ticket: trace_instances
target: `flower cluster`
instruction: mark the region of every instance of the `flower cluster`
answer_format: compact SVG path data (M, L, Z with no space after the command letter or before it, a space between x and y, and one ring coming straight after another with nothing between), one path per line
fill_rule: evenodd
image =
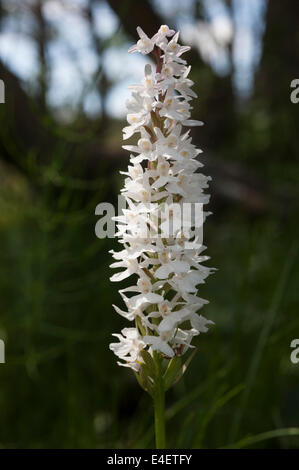
M132 275L137 276L136 283L119 291L126 307L125 311L114 305L116 312L135 324L133 328L124 328L120 334L114 334L120 342L110 344L110 349L122 360L117 364L130 367L137 373L144 362L144 350L152 355L155 350L168 359L183 355L191 346L192 338L208 330L208 325L213 323L196 312L208 301L197 297L197 288L213 270L201 264L209 258L201 254L205 248L198 240L194 215L182 224L181 213L185 203L207 204L209 197L204 191L210 178L196 171L203 165L195 159L200 152L192 143L189 131L183 127L202 125L201 121L190 120L192 107L190 101L197 96L192 89L193 83L188 77L191 68L180 56L190 48L178 44L178 33L163 25L151 39L138 27L139 41L128 51L152 54L156 62L156 70L150 65L146 65L142 84L131 86L132 94L126 104L128 111L127 120L129 125L123 129L125 140L138 133L139 139L136 145L124 145L125 149L131 152L129 165L122 194L126 199L128 207L120 216L116 217L119 241L123 244L123 251L112 253L115 260L111 267L124 269L111 277L111 281L120 281ZM172 224L172 233L165 234L163 228L167 222ZM176 224L176 217L181 222Z

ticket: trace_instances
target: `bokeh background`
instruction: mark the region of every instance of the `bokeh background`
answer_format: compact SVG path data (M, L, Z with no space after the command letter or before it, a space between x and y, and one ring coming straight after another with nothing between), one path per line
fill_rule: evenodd
M140 81L146 58L126 52L136 40L136 25L152 36L162 23L181 30L181 41L193 46L187 56L199 98L194 104L194 119L202 119L207 125L192 132L195 143L204 149L205 173L212 176L210 209L213 213L205 225L205 243L217 271L200 290L200 295L210 300L203 313L217 325L200 338L199 350L183 380L167 394L168 446L174 448L209 448L228 447L299 448L299 365L290 363L291 341L299 336L298 291L298 169L297 162L299 105L290 101L290 82L299 75L298 1L230 0L0 0L0 77L5 83L5 103L0 106L0 336L6 343L6 364L0 364L0 446L4 448L124 448L153 447L152 405L129 370L119 367L108 347L112 334L127 325L112 309L111 303L121 304L116 285L109 282L111 258L107 250L117 247L116 240L95 238L94 228L97 221L95 206L102 201L116 202L123 178L119 173L128 163L128 154L122 150L121 130L125 123L125 100L129 95L127 85Z

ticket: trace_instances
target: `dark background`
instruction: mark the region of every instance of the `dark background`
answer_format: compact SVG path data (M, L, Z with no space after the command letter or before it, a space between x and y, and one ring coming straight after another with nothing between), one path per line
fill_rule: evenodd
M108 347L112 333L128 325L111 307L112 302L121 305L116 285L109 282L111 258L107 250L118 246L115 240L95 238L95 206L101 201L115 202L124 178L117 173L128 165L128 154L122 150L121 129L125 125L124 104L127 84L139 81L145 61L127 54L128 47L136 41L136 25L140 25L148 35L154 34L162 23L179 29L192 51L186 55L199 99L194 102L193 119L202 119L207 125L193 131L194 142L203 149L204 172L212 176L210 208L214 215L206 220L204 241L217 271L200 290L200 295L210 301L203 313L217 325L200 338L199 351L182 381L167 394L168 446L185 448L248 447L278 448L299 447L299 365L290 363L291 341L299 336L298 293L298 169L297 162L299 105L290 101L290 82L299 76L299 4L296 0L178 1L81 0L65 1L0 1L0 77L5 83L5 104L0 104L0 334L6 345L6 364L0 364L0 447L9 448L87 448L96 447L125 448L153 446L152 405L129 370L119 367Z

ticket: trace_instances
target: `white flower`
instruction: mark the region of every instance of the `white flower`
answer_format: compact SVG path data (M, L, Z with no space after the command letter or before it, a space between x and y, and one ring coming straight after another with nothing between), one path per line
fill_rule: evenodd
M172 61L185 64L186 62L183 60L178 58L182 55L182 54L190 50L190 46L179 46L178 41L179 33L177 32L173 37L171 41L165 47L164 43L162 47L165 53L165 61L167 62L172 60Z
M168 345L169 335L167 334L160 334L162 335L158 337L156 336L144 336L143 339L146 344L150 345L152 350L155 351L159 351L169 357L173 357L174 356L174 352L172 348Z
M137 27L137 31L140 38L137 43L136 45L132 46L129 50L129 52L139 52L143 54L147 54L151 52L153 50L154 46L154 42L150 39L148 37L143 31L140 27Z
M160 254L159 255L159 261L161 262L161 266L155 271L155 276L159 279L168 279L170 274L173 273L184 273L189 271L190 265L187 263L178 259L177 258L173 259L168 255L166 251L165 251Z
M153 36L152 41L153 41L158 45L161 47L161 45L167 43L166 37L170 37L174 35L176 31L169 29L170 28L166 25L161 25L157 33Z
M109 346L110 348L120 359L125 361L125 364L118 362L119 365L124 365L132 368L132 369L137 371L142 360L140 357L140 351L145 347L145 343L142 338L139 334L136 328L125 328L120 332L123 334L112 334L119 339L119 343L111 343Z
M191 66L187 67L181 76L180 78L176 79L175 85L175 89L180 92L180 93L183 97L187 99L190 96L194 98L198 98L196 94L191 88L194 84L195 83L191 80L187 78L191 69Z
M191 143L190 130L183 132L183 126L199 126L203 122L190 119L192 110L191 101L197 94L192 90L193 82L189 77L191 68L181 57L190 47L178 44L178 34L166 25L162 25L157 33L151 39L138 27L137 31L140 39L129 51L147 54L152 53L157 62L157 73L149 64L145 66L143 82L131 86L132 96L126 103L128 111L127 119L128 125L123 130L125 140L138 134L135 143L122 147L130 152L130 164L126 172L120 172L126 176L122 193L129 205L122 214L113 218L117 224L117 234L123 249L118 252L110 251L115 261L110 267L124 269L111 277L111 281L121 281L131 276L134 280L131 286L119 290L125 307L113 306L117 313L136 324L131 328L124 328L121 335L115 335L120 343L111 343L110 348L121 360L120 364L138 372L143 362L141 352L144 348L151 355L155 350L169 359L176 355L181 356L190 348L193 337L205 332L214 323L197 313L208 302L197 296L198 287L214 269L202 265L210 258L201 254L205 247L197 243L200 226L195 227L195 214L187 220L181 215L185 203L208 203L209 197L204 191L208 187L209 177L196 171L203 165L195 159L202 152ZM208 213L204 212L203 223Z
M191 345L191 342L194 336L197 336L198 334L197 330L193 329L187 330L183 330L179 328L178 328L176 333L172 340L171 341L172 347L176 354L176 355L180 356L184 354L189 348L195 347Z
M190 116L190 106L187 100L181 100L182 97L174 94L174 86L169 86L166 92L165 98L163 102L159 104L159 108L160 108L159 112L161 116L167 117L173 120L179 121L186 121Z
M141 268L137 261L133 259L127 258L122 261L114 263L113 263L109 266L113 268L119 267L123 267L127 268L123 271L113 275L110 279L113 282L117 282L122 280L141 270Z
M172 331L181 323L187 320L190 320L191 326L195 330L199 333L208 331L207 325L215 323L209 320L208 320L201 315L191 311L186 308L182 308L181 310L175 311L162 320L159 325L158 330L160 333Z

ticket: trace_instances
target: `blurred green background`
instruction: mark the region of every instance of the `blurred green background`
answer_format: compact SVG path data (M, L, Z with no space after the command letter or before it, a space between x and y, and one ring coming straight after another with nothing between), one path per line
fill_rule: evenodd
M226 447L299 448L299 365L290 363L291 341L299 336L298 293L298 170L297 161L299 104L290 102L291 81L298 76L299 52L299 3L257 0L185 0L121 0L1 0L0 5L0 78L5 82L5 104L0 104L0 337L6 344L6 364L0 364L0 448L123 448L154 447L152 405L129 370L119 367L108 347L112 334L128 324L111 308L112 303L122 304L115 285L109 282L111 258L107 250L117 247L116 240L95 238L95 206L102 201L116 202L123 178L118 172L128 164L128 154L121 149L121 130L125 123L125 100L128 96L127 85L141 79L145 58L127 54L128 47L136 41L135 26L140 25L148 35L154 34L162 23L181 30L182 41L193 46L187 57L199 99L194 102L193 118L203 120L207 125L193 132L194 142L203 149L204 172L212 176L210 209L213 213L206 223L204 240L217 271L200 290L200 295L210 301L203 314L217 323L209 333L200 337L199 350L183 380L167 394L168 446L174 448L211 448Z

